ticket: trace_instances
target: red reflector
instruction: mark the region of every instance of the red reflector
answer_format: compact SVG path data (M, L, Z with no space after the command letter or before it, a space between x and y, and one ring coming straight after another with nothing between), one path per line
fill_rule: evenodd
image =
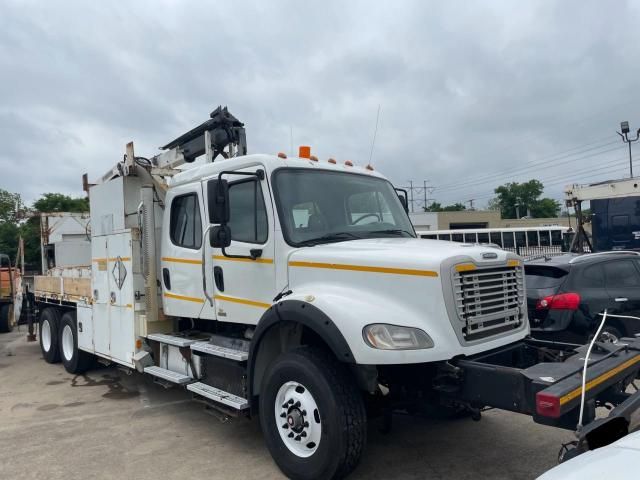
M540 392L536 394L536 410L539 415L547 417L558 418L560 415L560 399L554 396Z
M562 294L548 296L538 300L536 307L537 310L542 310L546 309L553 310L577 310L579 306L581 299L580 295L576 293L564 293Z

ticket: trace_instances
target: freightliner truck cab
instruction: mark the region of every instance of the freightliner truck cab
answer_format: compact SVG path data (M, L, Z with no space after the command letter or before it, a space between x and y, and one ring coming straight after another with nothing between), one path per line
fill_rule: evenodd
M585 347L536 341L529 337L522 259L511 253L487 246L418 239L406 213L406 204L388 180L371 167L355 167L351 162L319 161L304 148L295 159L283 155L247 155L242 125L224 110L216 110L208 121L167 145L164 153L152 158L136 157L131 143L123 160L90 190L93 262L90 298L56 303L41 296L41 329L49 332L48 341L41 342L45 360L56 361L55 349L69 372L88 369L94 356L153 376L160 384L184 386L198 399L230 415L258 416L269 450L282 471L292 479L342 478L356 467L366 441L367 419L378 414L388 419L395 408L418 414L433 407L478 418L483 407L496 407L531 415L538 422L570 429L577 425ZM602 425L594 420L596 406L617 405L604 427L619 433L624 431L640 397L624 392L640 367L640 340L626 339L624 344L595 348L586 374L584 429L577 439L579 452L594 446ZM175 169L203 154L206 162L181 171Z

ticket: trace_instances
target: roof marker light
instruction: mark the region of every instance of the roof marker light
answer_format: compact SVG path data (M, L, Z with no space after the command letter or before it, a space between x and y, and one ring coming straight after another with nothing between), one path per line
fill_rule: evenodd
M333 158L329 158L328 161L328 163L332 164L336 164L337 163L335 159Z
M352 167L353 165L353 163L349 160L348 160L343 163L347 166Z
M317 162L318 160L317 156L313 155L310 155L309 158L312 162L313 161Z
M373 171L374 169L372 165L368 164L365 168L368 170Z
M279 158L286 159L287 157L287 155L285 153L281 152L280 151L277 155Z
M299 149L299 157L301 158L305 158L309 159L311 155L311 147L309 146L300 146Z

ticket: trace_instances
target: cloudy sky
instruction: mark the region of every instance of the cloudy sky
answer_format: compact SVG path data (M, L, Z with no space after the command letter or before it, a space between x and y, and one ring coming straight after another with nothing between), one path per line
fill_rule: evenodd
M137 154L151 156L165 143L204 120L221 103L246 124L250 153L289 151L291 128L295 145L310 144L317 155L368 164L378 105L381 111L372 163L397 185L422 184L425 179L436 188L430 196L443 203L474 199L481 207L500 183L538 178L547 185L545 194L560 199L563 185L628 176L628 152L615 133L621 120L630 120L632 129L640 127L640 28L640 2L584 1L384 2L218 1L41 2L0 0L0 188L21 193L28 203L50 190L80 196L82 172L95 179L121 158L127 141L135 140Z

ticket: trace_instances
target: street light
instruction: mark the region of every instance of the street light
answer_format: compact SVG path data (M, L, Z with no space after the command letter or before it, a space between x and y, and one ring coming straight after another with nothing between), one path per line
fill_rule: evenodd
M631 143L637 141L640 137L640 129L637 130L635 139L631 139L627 136L630 131L629 123L628 121L624 121L620 123L621 132L617 132L623 140L623 142L628 144L629 150L630 175L630 177L633 177L632 158Z

